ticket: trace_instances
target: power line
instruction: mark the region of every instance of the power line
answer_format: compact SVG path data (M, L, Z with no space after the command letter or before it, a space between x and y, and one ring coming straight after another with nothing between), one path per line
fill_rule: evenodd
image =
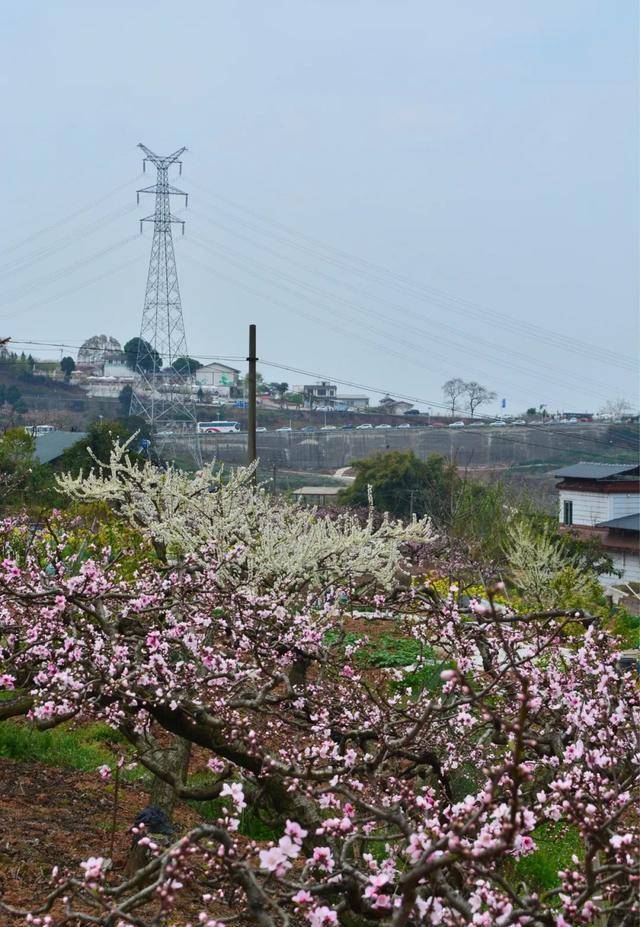
M82 227L66 237L57 241L50 245L0 266L0 275L4 276L11 273L19 272L40 260L45 259L69 246L103 228L107 225L136 209L136 204L126 204Z
M396 325L389 317L375 310L296 278L271 266L258 261L227 246L200 239L191 235L188 240L205 249L213 252L253 275L264 279L266 274L270 284L298 296L296 292L285 285L269 278L274 277L289 282L305 291L305 299L310 300L308 293L333 303L338 303L349 311L358 313L366 319L368 331L377 331L385 341L384 350L388 353L388 338L412 351L422 350L415 342L404 339L395 331L391 333L373 328L370 321L371 317L377 318L387 325ZM429 345L435 341L453 346L457 352L474 350L477 354L477 345L483 344L487 346L482 354L490 359L492 352L496 362L503 368L509 368L525 376L534 377L539 380L541 367L548 370L553 376L546 377L546 382L553 382L562 387L584 386L584 377L566 373L573 382L557 377L557 366L540 361L535 370L529 371L523 365L508 359L512 356L527 357L517 352L510 352L509 358L496 351L495 345L476 336L465 341L456 340L438 333L441 328L455 329L445 323L434 323L438 328L429 331L404 323L403 329L426 339ZM345 311L320 305L322 309L342 318ZM368 298L380 302L386 302L373 294L365 293ZM592 394L602 399L607 398L606 394L591 390ZM484 372L486 376L491 376L493 372ZM452 373L449 366L445 375ZM476 362L476 369L480 369Z
M33 290L62 278L84 266L138 239L138 235L133 234L126 237L84 258L79 259L68 265L33 281L10 294L0 302L0 306L7 305L27 295Z
M36 231L25 238L8 246L0 250L0 255L16 250L28 243L54 230L71 221L84 213L89 211L112 196L131 186L138 180L141 175L139 174L117 186L88 204L83 206L57 221Z
M56 301L66 296L72 295L101 280L115 275L133 264L139 264L139 257L137 256L122 263L75 286L53 295L47 298L18 309L12 312L0 317L2 321L18 316L22 317L27 313Z
M264 229L228 213L229 218L264 235L278 239L283 244L305 250L322 260L327 260L351 272L434 303L477 318L490 318L511 329L553 344L565 350L584 355L600 361L604 359L624 364L635 370L635 364L632 358L576 338L567 339L565 335L530 322L515 319L509 315L467 299L413 280L376 263L335 247L263 215L211 190L195 180L191 183L214 200L226 203L233 209L249 215L265 225L282 230L289 238Z

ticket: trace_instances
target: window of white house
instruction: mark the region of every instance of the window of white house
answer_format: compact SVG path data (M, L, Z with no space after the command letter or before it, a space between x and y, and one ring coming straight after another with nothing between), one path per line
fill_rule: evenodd
M573 501L564 501L563 510L563 525L573 525Z

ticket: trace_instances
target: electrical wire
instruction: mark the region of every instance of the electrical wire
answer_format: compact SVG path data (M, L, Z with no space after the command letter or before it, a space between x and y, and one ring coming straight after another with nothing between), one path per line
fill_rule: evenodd
M369 303L372 301L415 318L422 322L430 323L435 327L429 331L403 322L403 329L414 333L426 339L429 344L435 339L453 345L458 353L470 354L477 362L477 350L480 345L484 347L483 356L492 357L503 366L507 365L521 372L526 372L527 367L535 367L535 372L528 374L539 378L541 367L557 374L557 365L550 364L541 359L533 361L524 353L510 349L508 361L494 340L485 339L476 334L463 340L447 339L435 332L446 330L456 335L460 333L460 329L440 319L429 318L420 313L399 306L373 292L360 289L312 267L290 259L278 252L212 219L196 210L191 211L197 215L201 215L206 221L223 229L229 233L270 254L277 258L286 260L294 266L323 277L333 284L365 297ZM397 326L397 320L370 308L370 303L366 308L351 301L345 301L341 297L316 289L316 292L323 292L326 297L345 303L368 317L372 315L391 326ZM566 375L582 386L585 378L565 371ZM289 278L299 286L309 287L307 283ZM514 363L514 358L522 361L526 366ZM271 273L279 273L274 268L268 268Z
M409 341L396 332L388 332L371 325L371 317L386 319L374 310L296 279L285 273L248 257L226 246L212 243L190 234L187 240L219 256L243 270L261 279L266 279L269 284L299 298L300 294L285 284L279 282L280 279L290 282L304 291L306 301L316 305L323 312L329 312L340 319L344 317L344 310L360 314L367 321L367 330L379 334L384 340L376 346L387 354L391 353L387 342L392 341L409 351L419 352L422 359L433 341L451 345L458 351L468 348L468 344L456 341L434 332L430 332L411 326L404 327L427 340L423 348L413 340ZM528 371L520 365L501 355L495 355L495 361L502 368L512 369L522 376L527 376L539 382L540 370ZM575 389L576 385L585 386L583 377L576 378L576 383L554 376L545 376L545 382ZM482 370L486 376L495 376L495 370L488 371L476 363L476 370ZM590 389L591 394L601 399L607 399L609 395ZM326 327L326 320L312 317L314 321ZM440 366L446 376L451 374L450 366L444 367ZM557 369L542 362L541 366L546 366L551 373ZM363 338L362 333L351 333L351 337ZM329 304L319 303L315 297L326 300ZM339 310L331 303L337 303L344 308ZM434 360L431 354L429 362L433 367ZM300 308L295 308L295 313L300 315Z
M467 299L413 280L376 263L335 247L264 215L210 189L189 175L189 182L215 201L225 203L233 209L251 217L269 228L265 229L227 213L233 220L264 235L275 238L283 244L305 250L322 260L326 260L351 272L417 297L475 318L490 319L509 329L592 359L598 361L606 360L627 366L631 370L637 369L634 360L627 356L576 338L572 335L571 339L560 333L528 321L518 320L509 315ZM276 229L287 234L280 234L271 230Z
M5 276L10 273L19 272L37 262L47 258L73 244L102 229L112 222L137 209L137 204L126 204L80 228L65 238L59 240L50 245L0 266L0 276Z
M92 262L110 253L139 238L138 234L132 234L84 258L80 259L65 267L61 268L35 280L10 294L0 301L0 306L4 306L23 298L38 287L49 284L70 274Z
M131 186L134 183L143 175L140 171L136 176L117 186L88 204L77 209L51 224L40 229L19 241L0 249L0 255L16 250L28 243L54 230L71 221L80 215L91 210L114 195Z
M18 309L13 312L0 317L0 322L18 316L22 317L27 313L56 301L62 298L76 293L95 283L108 277L114 276L129 266L140 263L140 259L138 255L128 260L73 287L51 296L47 298Z

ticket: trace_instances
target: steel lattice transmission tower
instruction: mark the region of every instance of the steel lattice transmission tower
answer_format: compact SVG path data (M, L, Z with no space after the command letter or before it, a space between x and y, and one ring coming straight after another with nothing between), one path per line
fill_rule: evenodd
M172 195L184 196L187 205L189 195L170 184L168 177L170 165L177 164L182 169L181 155L186 151L184 147L165 157L157 155L142 144L138 144L144 153L143 171L148 161L155 166L157 173L157 184L136 191L139 203L141 193L155 193L155 211L140 222L152 222L154 226L153 239L146 288L130 413L141 417L150 424L153 432L169 423L180 423L192 428L196 420L194 399L192 392L192 377L189 372L169 371L176 359L188 355L172 234L172 224L180 223L184 234L184 221L172 215L170 201Z

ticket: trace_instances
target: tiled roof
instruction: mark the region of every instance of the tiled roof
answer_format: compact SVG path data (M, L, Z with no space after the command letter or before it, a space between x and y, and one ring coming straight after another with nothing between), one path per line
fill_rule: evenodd
M582 462L577 464L569 466L555 472L553 476L564 478L591 479L608 479L615 476L634 475L640 473L640 466L636 464L615 464L586 462Z
M640 513L637 513L624 516L598 523L597 527L603 527L634 531L640 531Z

